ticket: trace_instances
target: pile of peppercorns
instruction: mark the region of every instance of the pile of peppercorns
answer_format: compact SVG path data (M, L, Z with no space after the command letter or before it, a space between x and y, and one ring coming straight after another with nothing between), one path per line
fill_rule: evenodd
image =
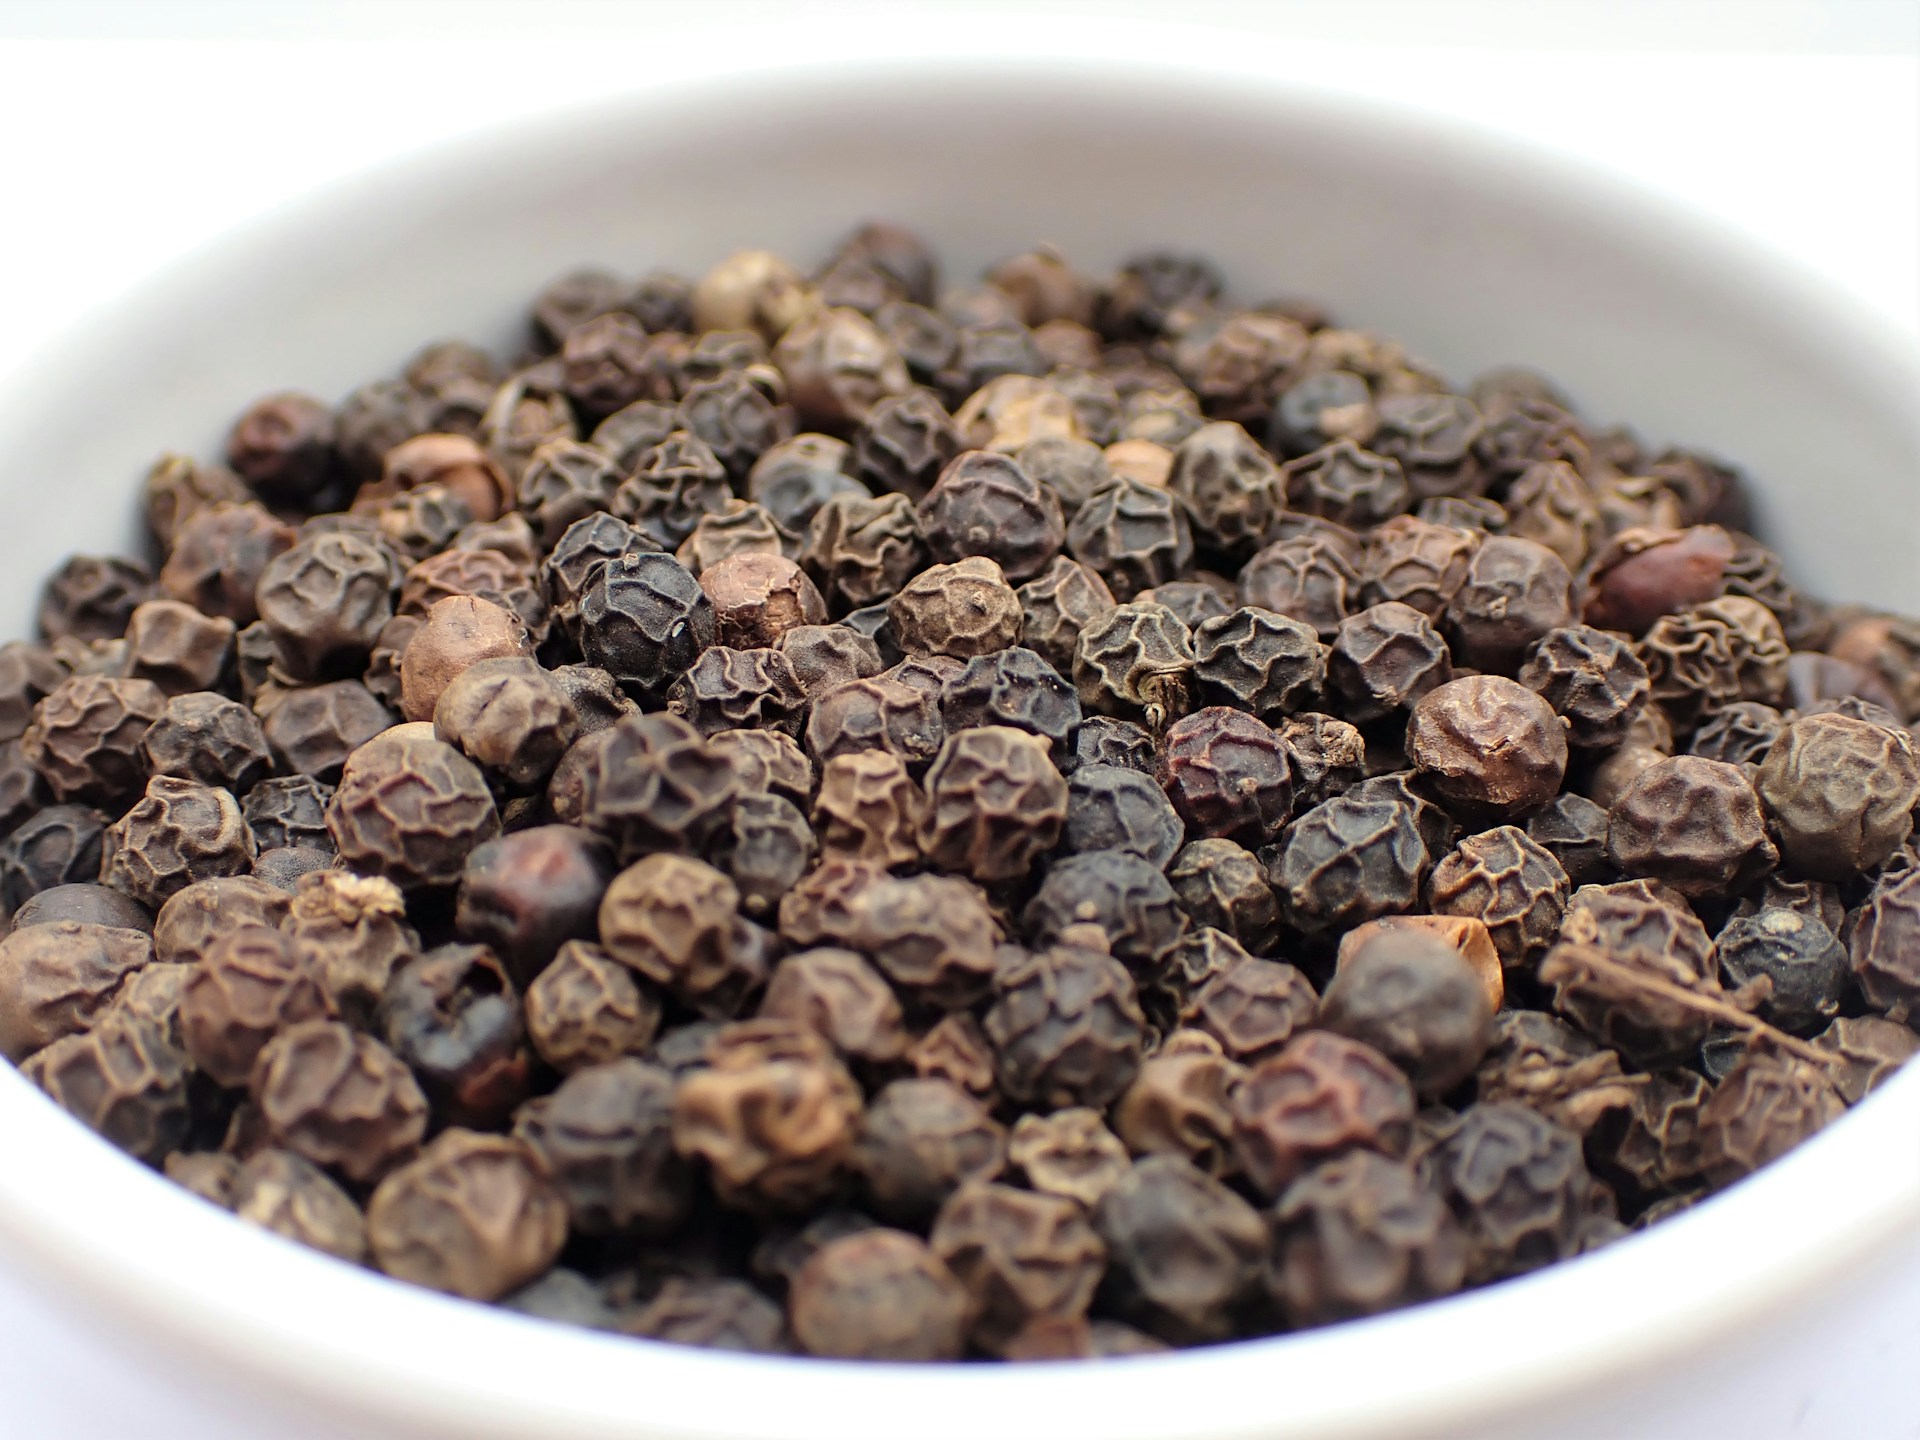
M1105 1357L1284 1331L1377 1312L1550 1265L1681 1209L1797 1145L1920 1049L1920 864L1914 848L1920 623L1803 596L1747 528L1739 477L1716 461L1590 425L1541 377L1499 371L1457 391L1395 344L1292 301L1236 307L1204 260L1154 253L1095 283L1043 247L945 294L919 238L878 223L855 231L811 278L768 252L737 253L699 279L570 274L536 300L532 350L506 368L470 344L440 343L334 406L298 393L263 398L232 429L224 467L167 456L145 481L155 559L73 557L45 585L38 642L0 646L0 1049L78 1120L241 1219L393 1276L556 1320L711 1347L894 1359Z

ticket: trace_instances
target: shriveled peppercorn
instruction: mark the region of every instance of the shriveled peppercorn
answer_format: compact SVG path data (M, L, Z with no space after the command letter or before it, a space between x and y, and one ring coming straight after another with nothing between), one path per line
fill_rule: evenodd
M1503 965L1512 970L1537 957L1557 936L1571 885L1559 862L1525 832L1513 826L1503 826L1468 837L1435 865L1428 892L1433 909L1440 914L1469 917L1484 924Z
M352 753L328 809L328 830L347 865L392 879L404 889L427 888L457 882L469 851L498 831L498 815L481 771L456 751L436 738L395 734L378 737Z
M1313 933L1345 928L1385 915L1410 910L1417 901L1431 862L1428 845L1421 833L1418 814L1410 802L1387 796L1362 796L1356 791L1327 800L1305 812L1289 826L1268 862L1268 872L1285 919L1296 928Z
M1166 732L1158 777L1194 836L1218 836L1256 845L1274 838L1290 816L1292 800L1290 765L1285 744L1271 728L1243 712L1226 707L1206 707L1176 722Z
M847 1359L926 1361L960 1358L972 1319L973 1301L966 1288L923 1241L902 1231L876 1228L829 1242L795 1274L789 1298L789 1319L797 1342L810 1354Z
M1084 708L1117 716L1144 715L1150 728L1159 729L1189 708L1194 658L1191 636L1184 624L1162 605L1135 603L1118 605L1082 630L1076 649L1073 680Z
M189 968L181 993L179 1014L182 1043L198 1068L224 1087L245 1085L261 1050L281 1030L304 1021L327 1017L330 1007L311 963L282 931L244 925L220 935Z
M1118 476L1092 493L1075 513L1066 529L1066 546L1072 557L1099 574L1117 598L1125 602L1139 591L1179 578L1192 562L1193 538L1186 512L1170 491L1124 476Z
M1774 1160L1837 1117L1845 1104L1821 1067L1789 1055L1775 1054L1762 1045L1749 1048L1700 1107L1696 1140L1702 1173L1714 1184L1727 1184Z
M452 1128L442 1133L415 1158L386 1177L374 1192L367 1210L368 1245L381 1269L396 1277L472 1299L497 1299L542 1274L558 1256L567 1234L567 1205L524 1142Z
M1359 604L1361 579L1342 542L1323 534L1302 534L1274 540L1249 559L1238 578L1241 603L1293 618L1313 628L1324 642L1333 639L1343 619Z
M1235 1146L1244 1175L1265 1194L1276 1195L1315 1162L1355 1149L1370 1149L1397 1156L1404 1153L1411 1137L1415 1095L1404 1074L1371 1046L1328 1031L1314 1030L1298 1036L1276 1054L1254 1066L1232 1096ZM1474 1002L1484 1006L1484 998L1474 986Z
M1066 854L1114 848L1136 854L1164 868L1180 847L1184 832L1180 819L1161 788L1147 775L1126 767L1101 764L1082 764L1073 771L1068 790L1068 805L1061 845Z
M1513 1104L1482 1102L1471 1106L1449 1125L1433 1158L1435 1177L1468 1238L1467 1280L1475 1284L1536 1269L1573 1254L1592 1181L1584 1163L1579 1136L1532 1110Z
M1688 896L1741 891L1772 867L1778 855L1767 834L1758 796L1738 766L1689 755L1658 760L1633 778L1611 807L1608 832L1608 858L1626 874L1660 879Z
M1920 765L1907 734L1839 714L1805 715L1793 721L1762 759L1755 786L1777 828L1786 861L1806 874L1834 880L1874 868L1895 851L1911 832L1916 799L1920 799Z
M1008 726L990 725L956 731L947 737L926 778L928 807L922 838L923 851L934 864L989 882L1019 878L1058 840L1067 812L1068 788L1049 756L1046 740Z
M1269 1289L1291 1324L1311 1325L1375 1314L1454 1292L1466 1278L1467 1244L1457 1221L1439 1196L1424 1184L1411 1166L1362 1149L1324 1163L1294 1182L1282 1195L1274 1213L1274 1249L1268 1276Z
M1265 1227L1248 1201L1182 1157L1162 1154L1140 1158L1109 1187L1094 1210L1094 1225L1108 1249L1108 1267L1102 1290L1103 1300L1156 1336L1177 1344L1218 1340L1232 1333L1235 1309L1250 1300L1258 1287L1267 1246Z
M1872 889L1856 916L1847 942L1853 970L1867 1004L1902 1022L1920 1007L1920 866L1885 877Z
M66 1035L36 1052L21 1067L24 1077L44 1090L53 1101L115 1145L144 1161L156 1162L185 1142L189 1126L188 1059L157 1022L124 1009L113 1009L85 1032Z
M1064 944L1024 957L995 977L996 1002L986 1015L983 1026L995 1049L1000 1087L1010 1097L1051 1107L1078 1104L1103 1106L1118 1096L1134 1076L1144 1045L1144 1024L1133 981L1124 966L1103 952Z
M1437 934L1414 929L1382 929L1344 955L1321 1001L1318 1023L1328 1030L1365 1043L1401 1066L1423 1099L1436 1099L1476 1069L1490 1041L1492 1008L1485 988L1461 954Z
M1522 818L1551 801L1564 776L1568 755L1566 727L1545 700L1523 686L1499 676L1483 675L1450 682L1431 691L1416 704L1407 731L1407 754L1445 802L1464 815L1504 819Z

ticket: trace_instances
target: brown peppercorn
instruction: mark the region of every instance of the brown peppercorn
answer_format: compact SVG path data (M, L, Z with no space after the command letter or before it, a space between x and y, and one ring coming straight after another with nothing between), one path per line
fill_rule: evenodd
M706 748L711 755L723 758L735 774L740 793L773 793L804 804L813 791L813 766L791 737L773 730L726 731L706 738Z
M1503 826L1467 837L1436 865L1430 880L1429 897L1433 909L1442 915L1466 917L1483 923L1503 966L1512 970L1537 957L1557 937L1571 885L1557 860L1516 826Z
M1775 825L1786 861L1805 874L1837 881L1880 865L1905 841L1913 828L1915 802L1920 799L1920 766L1908 734L1839 714L1814 714L1792 720L1761 762L1755 786Z
M1540 694L1567 723L1569 743L1586 748L1607 748L1620 744L1649 701L1651 687L1646 667L1632 647L1619 636L1583 625L1555 628L1543 636L1517 674L1521 684Z
M591 939L596 933L598 904L612 875L611 856L601 839L569 825L543 825L513 832L479 846L467 857L461 879L454 927L462 938L491 946L520 984L540 973L565 941Z
M1482 541L1467 564L1466 575L1445 609L1444 624L1457 661L1485 671L1512 672L1531 648L1550 631L1574 623L1571 576L1558 555L1534 541L1510 536L1490 536Z
M599 905L600 943L614 959L693 1004L727 1013L740 1002L742 990L756 990L765 977L754 968L755 951L741 939L738 889L722 872L686 856L658 854L642 858L613 879Z
M235 876L201 880L178 891L159 908L153 927L155 957L161 961L187 964L204 958L229 931L255 926L278 927L288 914L292 903L286 894L248 876Z
M1664 705L1677 724L1690 725L1708 711L1732 700L1753 700L1773 704L1782 700L1787 681L1787 648L1777 620L1763 605L1743 597L1727 596L1660 618L1641 640L1641 653L1649 673L1652 698Z
M262 397L240 416L227 438L227 463L268 504L305 509L325 509L337 462L332 412L319 399L293 392L283 392Z
M356 876L347 870L323 870L300 878L280 924L312 967L335 1013L358 1025L369 1025L393 971L419 953L420 937L407 922L407 905L394 881L372 876ZM211 925L216 912L209 899L201 924ZM169 909L193 891L186 891L168 902ZM214 885L235 885L241 881L208 881Z
M1705 525L1675 530L1633 527L1614 535L1595 556L1585 583L1584 617L1589 625L1641 636L1663 616L1716 598L1722 593L1724 572L1735 551L1733 539L1717 526Z
M1459 951L1435 934L1416 929L1380 929L1345 954L1321 1001L1318 1023L1326 1029L1369 1046L1401 1067L1422 1099L1436 1100L1474 1071L1490 1043L1492 1012L1484 986Z
M48 923L71 922L137 930L149 934L154 923L153 915L144 907L120 892L103 885L88 883L71 883L52 887L29 898L12 916L12 928L17 929Z
M1280 935L1279 911L1262 866L1249 850L1229 839L1207 838L1192 842L1180 850L1168 867L1168 877L1191 924L1222 930L1252 952L1272 950ZM1084 766L1075 775L1075 786L1093 768Z
M549 674L530 658L510 656L475 661L452 677L434 705L433 720L436 737L500 778L507 787L522 791L542 786L579 729L571 701Z
M1171 449L1150 439L1134 437L1119 440L1106 446L1101 455L1112 486L1138 485L1145 489L1125 495L1107 493L1106 487L1100 487L1087 499L1102 498L1103 504L1094 514L1111 522L1132 519L1146 520L1154 529L1161 531L1177 555L1183 510L1165 511L1154 499L1156 492L1167 492L1175 457ZM1102 514L1111 508L1113 517ZM1124 562L1124 557L1116 555L1116 560Z
M849 470L875 492L897 492L910 504L926 494L943 468L966 447L966 441L938 396L929 390L917 387L875 402L854 437ZM943 322L920 313L946 342L938 363L944 364L951 351L951 331ZM913 337L905 335L897 325L891 328L894 343L906 351L910 368L914 365ZM905 307L905 312L890 316L885 309L876 322L888 330L890 320L903 320L916 327L920 320L910 313L916 307Z
M780 555L747 552L731 555L703 571L698 580L714 609L719 644L739 649L775 646L785 632L797 626L824 624L827 609L819 591L795 563Z
M674 1078L660 1067L627 1056L576 1070L550 1094L526 1102L515 1116L513 1134L532 1150L564 1199L572 1231L582 1236L668 1234L687 1217L693 1202L693 1172L671 1143Z
M1466 579L1469 564L1482 538L1468 531L1409 516L1395 516L1367 534L1363 568L1365 583L1362 598L1369 605L1391 600L1407 604L1439 624Z
M494 521L514 505L514 489L504 468L476 440L464 435L440 433L418 435L391 449L384 460L382 487L390 493L402 493L437 485L466 505L475 521ZM510 467L517 476L532 464L531 459L545 442L566 443L575 439L570 424L566 431L530 432L515 442Z
M955 876L925 875L902 878L887 877L869 867L856 865L847 877L858 887L848 900L843 933L825 936L867 955L909 1002L958 1008L980 998L994 973L997 932L993 916L978 888ZM797 934L782 902L782 931L800 943L809 943L805 934ZM821 875L846 863L829 861L815 873Z
M272 753L259 721L248 708L217 694L203 691L173 697L141 742L149 768L155 775L168 775L208 785L220 785L242 794L254 788L272 769Z
M847 681L871 677L886 669L875 641L846 625L799 625L785 632L774 646L787 661L802 691L809 699Z
M984 1029L996 1052L1000 1087L1008 1097L1049 1107L1079 1104L1105 1106L1123 1092L1138 1068L1146 1035L1134 982L1124 966L1105 953L1064 944L1023 957L995 976L996 1001L984 1018Z
M719 511L703 515L687 538L674 550L675 560L697 576L732 556L749 553L794 558L800 551L800 538L786 530L760 505L732 499Z
M1244 1067L1219 1053L1163 1051L1147 1057L1113 1109L1113 1128L1134 1155L1161 1153L1182 1155L1210 1175L1224 1175L1234 1166L1229 1095L1245 1073Z
M1729 1184L1770 1163L1840 1116L1846 1105L1822 1068L1793 1056L1774 1053L1761 1044L1746 1050L1700 1108L1697 1137L1701 1173L1714 1185Z
M1450 682L1430 692L1415 705L1407 732L1407 755L1444 801L1462 815L1503 820L1520 818L1544 806L1558 791L1566 769L1568 754L1566 726L1542 697L1504 676L1480 675Z
M1829 1080L1849 1105L1857 1104L1920 1051L1920 1038L1909 1027L1875 1016L1837 1018L1812 1041L1818 1048L1831 1052L1839 1062L1829 1071Z
M442 486L430 485L392 497L374 509L368 501L356 502L371 512L381 539L405 562L413 562L447 547L464 528L474 521L467 503Z
M147 774L141 744L148 729L162 716L167 698L151 681L78 674L61 682L34 707L34 718L21 738L22 755L35 767L56 802L119 805L138 792Z
M920 858L920 832L928 801L897 756L876 749L835 756L822 767L819 793L814 803L813 824L823 846L891 868L912 864Z
M1352 559L1336 542L1323 535L1300 535L1274 540L1250 558L1240 573L1239 586L1241 604L1261 608L1293 618L1312 627L1324 642L1333 640L1343 619L1359 604L1361 581Z
M196 1065L221 1086L245 1086L261 1049L281 1030L304 1021L327 1017L330 1008L311 966L290 937L276 930L244 925L218 936L188 968L180 998L179 1019L182 1043Z
M238 804L228 791L169 776L156 776L148 782L143 798L107 830L102 880L156 910L168 897L195 881L248 873L257 851Z
M217 465L204 464L179 454L163 454L155 460L142 481L142 511L150 534L163 549L171 547L182 526L198 512L214 503L245 503L251 494L233 471Z
M840 948L815 948L785 957L774 967L757 1014L802 1025L819 1033L842 1055L850 1059L884 1065L900 1059L908 1044L900 1002L879 972L858 953Z
M1084 1315L1105 1268L1106 1247L1079 1206L1061 1197L1024 1191L1003 1185L973 1183L955 1192L941 1208L931 1230L929 1245L971 1294L975 1314L972 1333L975 1343L990 1353L1000 1353L1015 1334L1040 1317L1067 1318Z
M1159 778L1192 836L1233 838L1251 846L1273 840L1291 815L1292 795L1289 759L1285 744L1271 728L1242 711L1222 706L1204 708L1175 722L1166 732L1159 764Z
M337 781L349 754L395 724L398 718L360 681L344 680L283 692L275 697L263 717L262 731L272 753L282 770L324 781Z
M211 689L221 681L236 630L231 620L204 615L193 607L174 600L149 600L136 607L127 621L125 675L153 681L170 696Z
M263 1048L252 1073L250 1091L266 1127L278 1143L319 1165L334 1168L355 1182L373 1182L413 1154L427 1130L428 1104L412 1074L384 1045L335 1021L313 1020L282 1031Z
M60 685L70 672L46 647L23 641L11 641L0 645L0 741L17 741L31 724L37 703Z
M1494 1016L1493 1040L1475 1078L1478 1099L1524 1104L1584 1137L1612 1112L1623 1112L1636 1104L1646 1087L1646 1077L1623 1075L1618 1056L1544 1011L1512 1008Z
M256 592L259 614L273 638L279 663L290 675L307 680L335 679L364 666L383 626L392 618L400 568L394 554L383 542L366 535L339 530L310 535L270 561L262 571Z
M1255 1065L1232 1095L1235 1146L1243 1173L1264 1195L1277 1196L1300 1174L1319 1161L1360 1147L1395 1156L1404 1154L1410 1141L1415 1107L1414 1092L1401 1070L1369 1045L1328 1031L1312 1030L1295 1037L1282 1051ZM1467 975L1474 1005L1484 1005L1484 997Z
M924 1224L961 1185L991 1181L1003 1170L1006 1157L1006 1131L976 1098L947 1079L909 1078L892 1081L878 1091L863 1115L852 1161L876 1213L902 1223Z
M644 1051L654 1038L661 1019L661 1004L650 988L642 989L629 969L615 961L600 946L569 939L527 987L524 1002L526 1026L534 1050L553 1068L566 1074Z
M1019 643L1022 618L1019 601L994 561L976 555L951 564L930 566L904 585L888 603L887 614L900 645L909 656L946 655L965 660Z
M618 859L628 861L655 850L701 850L726 828L741 789L726 753L713 751L689 724L670 714L635 714L576 744L556 773L548 794L557 818L562 818L561 790L570 765L577 765L578 799L571 820L603 836L613 845Z
M47 641L69 639L83 643L115 639L123 633L132 611L151 596L153 577L144 564L124 557L70 556L43 584L37 618L40 636Z
M1712 1091L1706 1079L1691 1070L1678 1069L1645 1076L1644 1082L1635 1086L1625 1107L1589 1137L1592 1156L1624 1194L1642 1197L1661 1194L1698 1181L1700 1160L1697 1134L1701 1108Z
M471 1299L496 1300L547 1271L559 1254L567 1234L567 1206L526 1145L519 1140L455 1128L443 1132L410 1161L383 1178L368 1203L367 1217L368 1245L379 1268L397 1278Z
M873 496L844 492L830 497L820 506L810 521L803 559L824 588L847 606L864 606L887 600L921 568L925 553L919 522L909 498L899 494Z
M1186 626L1164 606L1148 603L1120 604L1083 628L1076 649L1072 676L1083 707L1093 712L1120 716L1145 715L1149 728L1157 730L1188 710L1195 658L1191 635Z
M1195 985L1180 1014L1183 1022L1213 1036L1229 1059L1250 1066L1280 1052L1291 1038L1314 1023L1320 1001L1301 971L1283 962L1239 956Z
M1920 1009L1920 867L1886 875L1876 884L1855 915L1847 941L1852 967L1867 1005L1902 1023Z
M158 578L158 589L171 599L191 605L207 615L222 616L242 626L257 619L256 589L269 564L294 546L297 531L256 504L215 502L192 514L177 533Z
M57 921L17 928L0 942L0 1052L17 1063L63 1037L85 1031L110 1003L124 981L154 960L154 947L149 937L135 929L69 921Z
M481 771L449 745L431 737L396 733L377 737L351 754L327 812L328 829L345 865L388 878L407 891L456 883L470 851L498 832L498 815Z
M1560 557L1570 571L1578 572L1601 536L1601 519L1592 491L1578 469L1565 461L1546 461L1527 466L1506 494L1505 507L1510 517L1506 532L1544 545Z
M321 1170L303 1157L285 1150L266 1150L249 1157L237 1170L232 1180L231 1207L238 1218L352 1264L360 1264L366 1253L365 1219L354 1200Z
M189 1060L158 1023L126 1008L113 1007L85 1032L66 1035L34 1053L21 1067L24 1077L44 1090L53 1101L116 1146L149 1163L156 1163L186 1142L189 1122Z
M835 1240L820 1248L794 1277L789 1297L789 1318L796 1341L809 1354L842 1359L918 1361L957 1360L962 1356L974 1306L968 1291L924 1241L902 1231L875 1228Z
M1008 1145L1008 1157L1034 1191L1066 1198L1089 1210L1129 1170L1127 1148L1108 1130L1098 1111L1085 1107L1067 1107L1045 1115L1028 1113L1015 1122Z
M679 1153L705 1161L722 1201L737 1208L787 1210L814 1204L833 1190L850 1159L861 1108L861 1091L825 1042L811 1030L787 1021L766 1019L739 1022L723 1027L707 1045L707 1065L682 1076L674 1098L673 1139Z
M990 1097L994 1091L994 1071L990 1046L972 1014L962 1012L948 1014L912 1041L906 1056L908 1067L919 1077L949 1080L976 1097Z
M437 602L456 595L483 600L516 614L537 643L546 638L552 617L532 564L498 549L455 548L430 556L407 569L401 589L397 613L426 616Z
M1251 1204L1180 1156L1162 1154L1140 1158L1108 1189L1093 1211L1094 1226L1109 1250L1101 1301L1173 1345L1225 1340L1233 1331L1236 1310L1256 1292L1269 1242L1265 1226Z
M1067 811L1068 787L1051 760L1046 740L1008 726L993 725L961 730L947 737L926 778L927 810L920 844L933 864L987 882L1018 879L1058 841Z
M1274 1213L1274 1249L1268 1276L1270 1291L1290 1324L1308 1326L1371 1315L1452 1293L1463 1283L1467 1266L1467 1244L1457 1221L1437 1194L1423 1184L1413 1167L1361 1149L1322 1164L1286 1188Z
M1441 1189L1468 1237L1468 1283L1479 1284L1540 1268L1575 1253L1579 1230L1594 1183L1584 1163L1579 1136L1537 1113L1518 1105L1480 1102L1451 1122L1431 1161Z
M507 657L530 658L532 649L525 624L512 611L490 601L472 596L449 596L435 603L401 654L402 710L408 720L432 721L441 696L464 670L483 660Z
M1698 897L1742 891L1773 867L1779 855L1768 837L1758 795L1739 766L1691 755L1661 759L1639 772L1610 807L1607 856L1625 875L1659 878L1683 894Z
M1710 937L1679 895L1642 880L1614 885L1582 887L1569 901L1559 942L1542 962L1538 978L1552 989L1554 1009L1639 1068L1658 1068L1689 1059L1707 1034L1709 1019L1690 998L1717 996Z

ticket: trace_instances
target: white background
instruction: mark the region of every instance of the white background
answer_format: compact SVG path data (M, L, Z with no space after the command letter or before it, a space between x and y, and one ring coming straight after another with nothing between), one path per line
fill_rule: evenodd
M655 3L393 0L383 3L217 0L0 0L0 380L66 324L232 224L369 163L491 121L591 99L695 68L718 47L731 59L885 45L904 4ZM1817 271L1854 298L1920 334L1920 0L1182 0L942 7L956 26L1004 31L1008 48L1065 49L1079 31L1120 18L1208 27L1207 43L1267 48L1286 71L1358 93L1385 94L1500 129L1684 199ZM253 1440L241 1395L214 1407L91 1343L83 1326L0 1270L0 1435L28 1440L81 1440L137 1433L149 1440ZM1912 1433L1913 1417L1860 1415L1840 1433L1862 1438Z

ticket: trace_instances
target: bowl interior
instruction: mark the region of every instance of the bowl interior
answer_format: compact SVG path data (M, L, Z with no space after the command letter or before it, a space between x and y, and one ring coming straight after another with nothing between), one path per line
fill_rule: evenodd
M1217 258L1239 296L1300 295L1327 301L1342 322L1396 334L1450 375L1526 362L1559 379L1591 418L1720 452L1752 473L1767 531L1813 590L1920 609L1914 359L1812 286L1685 217L1492 140L1414 117L1362 110L1237 69L1001 62L817 66L667 85L634 100L456 144L343 187L219 247L83 326L0 396L0 474L13 518L1 540L0 622L24 634L39 577L66 551L130 544L136 477L162 449L215 453L235 411L260 392L296 386L330 397L397 366L426 339L460 335L510 350L531 292L578 262L697 271L733 247L767 244L809 264L854 220L894 217L936 238L953 280L1040 239L1096 270L1150 245L1185 246ZM0 1237L50 1275L187 1345L364 1409L467 1435L893 1436L904 1412L923 1436L1029 1431L1038 1413L1101 1435L1359 1435L1409 1423L1456 1423L1685 1348L1849 1264L1920 1215L1920 1075L1910 1075L1784 1162L1681 1220L1549 1274L1363 1325L1133 1364L935 1371L847 1367L712 1355L569 1333L389 1284L241 1227L106 1149L0 1066L0 1113L17 1149L0 1180Z

